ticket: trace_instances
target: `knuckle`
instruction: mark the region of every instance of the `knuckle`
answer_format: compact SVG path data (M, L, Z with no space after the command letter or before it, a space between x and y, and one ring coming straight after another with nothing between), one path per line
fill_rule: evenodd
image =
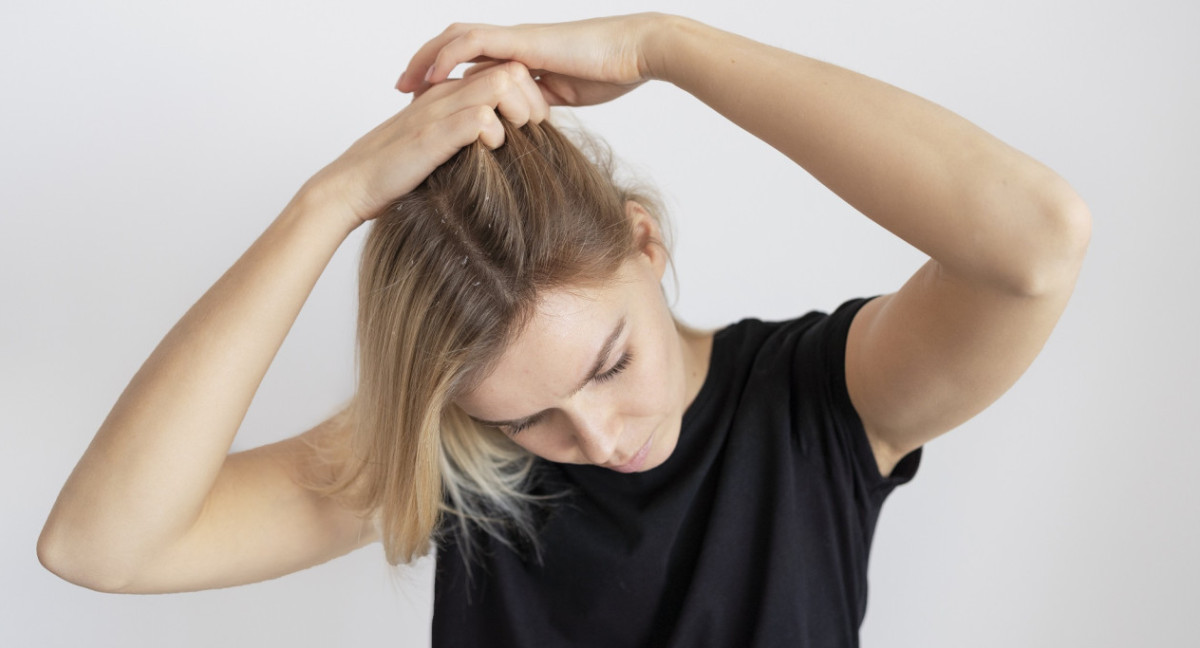
M476 124L484 127L496 120L495 110L491 106L485 105L480 105L475 107L472 116Z
M505 134L502 126L497 125L481 130L479 139L490 148L495 149L503 145L505 140Z
M476 45L482 42L484 35L483 30L476 27L468 27L464 33L460 37L466 42L472 45Z
M488 76L488 82L491 89L498 94L504 94L510 89L514 81L511 75L502 66Z
M514 79L518 79L525 76L529 76L528 68L523 64L517 61L509 61L503 64L503 67L508 75Z

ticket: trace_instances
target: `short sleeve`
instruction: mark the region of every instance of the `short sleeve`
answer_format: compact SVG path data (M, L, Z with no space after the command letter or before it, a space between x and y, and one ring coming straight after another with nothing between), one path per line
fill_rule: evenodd
M861 495L877 507L894 488L911 480L919 467L922 449L918 448L904 457L888 477L884 477L880 472L862 422L851 401L846 382L845 367L846 345L850 326L858 311L873 298L858 298L843 303L836 310L805 329L796 343L793 368L798 374L796 384L812 386L813 395L804 397L819 399L807 404L818 409L819 429L834 436L827 448L840 454L834 463L844 464Z

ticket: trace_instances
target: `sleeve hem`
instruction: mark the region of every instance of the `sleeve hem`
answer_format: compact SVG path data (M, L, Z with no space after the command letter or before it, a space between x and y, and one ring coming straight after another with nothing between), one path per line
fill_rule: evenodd
M832 395L838 410L853 414L845 420L850 425L851 451L856 455L855 460L866 470L863 474L871 490L890 489L910 481L915 475L919 466L923 448L915 449L900 460L889 476L882 475L866 434L865 427L850 398L845 373L845 356L849 329L854 318L862 307L876 297L850 300L838 307L830 316L832 343L828 348L827 367L830 374Z

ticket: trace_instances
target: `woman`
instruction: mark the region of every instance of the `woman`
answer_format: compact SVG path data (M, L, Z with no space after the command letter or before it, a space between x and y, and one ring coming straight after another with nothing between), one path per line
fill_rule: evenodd
M887 492L915 474L921 445L976 415L1012 385L1040 350L1068 300L1088 241L1088 210L1060 177L949 112L881 82L677 17L646 14L557 25L453 26L419 50L396 85L415 100L307 182L279 217L166 337L126 389L61 493L38 545L43 564L70 581L105 591L163 592L248 583L296 571L380 538L394 563L439 547L433 640L444 645L854 645L864 609L866 559L876 517ZM673 83L781 151L869 217L931 257L897 292L782 323L743 322L711 335L675 324L658 288L667 260L651 201L617 187L544 122L550 105L587 105L614 99L652 78ZM226 456L258 383L325 264L350 231L374 218L360 277L360 387L348 410L297 438ZM460 81L446 78L463 62L475 62Z

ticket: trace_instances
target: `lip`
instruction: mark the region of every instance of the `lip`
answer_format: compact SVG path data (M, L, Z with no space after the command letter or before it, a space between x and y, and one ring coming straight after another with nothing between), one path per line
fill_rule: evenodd
M612 470L623 473L632 473L640 471L645 463L649 453L654 435L652 434L645 443L635 454L629 461L621 465L611 467Z

